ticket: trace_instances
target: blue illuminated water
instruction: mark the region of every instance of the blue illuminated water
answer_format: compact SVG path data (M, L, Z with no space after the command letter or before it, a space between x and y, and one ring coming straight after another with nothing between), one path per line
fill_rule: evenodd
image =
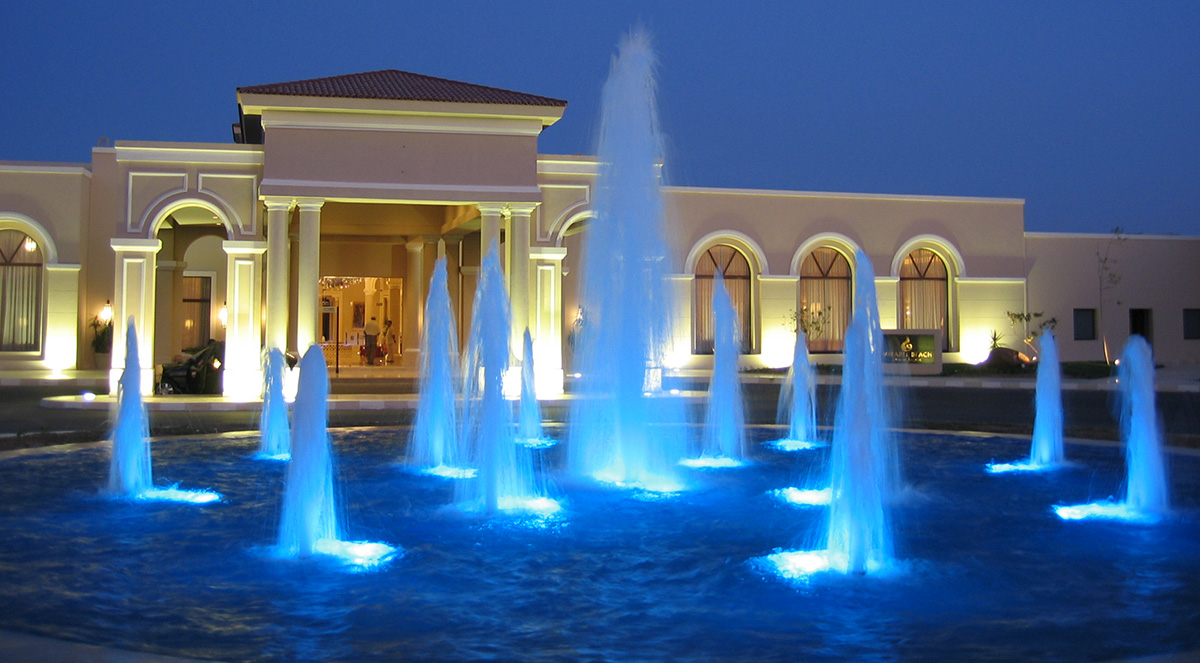
M260 418L260 427L261 439L257 456L264 459L285 460L290 459L291 434L287 407L283 390L283 378L285 367L284 357L281 350L273 348L268 352L264 368L264 386L263 407Z
M125 365L118 384L117 411L111 437L111 452L107 490L112 496L133 497L143 493L152 487L153 481L150 447L148 441L148 423L141 393L140 363L136 329L134 318L130 316L126 335Z
M1044 471L1059 468L1065 461L1063 441L1063 412L1061 382L1061 370L1055 340L1052 331L1046 330L1042 337L1042 351L1038 362L1035 399L1035 417L1029 459L1023 462L990 463L987 467L988 471L996 474L1018 471Z
M576 339L577 391L582 397L573 401L570 414L569 465L573 474L605 482L670 493L684 487L678 464L687 452L684 400L662 391L663 366L673 340L673 294L664 205L660 188L663 151L655 94L655 55L645 32L635 31L622 40L602 92L594 211L584 238L580 291L583 325Z
M1151 348L1143 337L1136 335L1130 338L1123 352L1118 374L1122 395L1121 426L1126 448L1127 477L1125 503L1132 511L1162 517L1171 511L1161 430L1156 404L1155 382L1155 367Z
M705 459L718 458L740 463L745 456L745 422L743 397L738 372L738 358L741 346L735 311L725 286L722 274L718 271L714 277L712 302L714 325L714 366L710 383L704 429L700 437L699 457Z
M453 312L448 289L448 277L445 257L439 257L435 263L425 307L420 356L421 366L417 413L412 427L409 460L413 465L440 473L453 472L466 462L461 448L458 427L458 402L460 382L457 323Z
M1021 456L1029 438L900 434L899 448L915 497L894 507L899 572L882 578L826 574L792 585L749 562L781 546L801 546L823 519L824 507L797 508L780 503L770 492L793 483L797 473L819 472L830 449L779 454L758 443L780 435L773 429L751 429L750 467L734 472L688 472L695 490L657 501L576 483L565 487L563 513L548 521L466 518L448 507L456 481L398 471L394 460L404 456L404 431L332 430L345 526L363 538L405 543L405 557L358 574L332 559L282 563L262 551L272 546L286 467L246 459L259 444L256 433L155 441L155 461L163 471L188 484L212 485L226 499L203 509L97 499L95 483L109 460L104 446L30 452L0 458L0 606L0 628L138 650L249 663L515 660L528 661L1102 661L1200 649L1200 456L1174 455L1170 479L1176 515L1150 527L1108 522L1067 523L1052 515L1050 504L1098 499L1125 477L1121 447L1068 445L1073 464L1054 474L1022 473L998 481L981 470L987 458ZM554 448L550 465L561 468L561 448Z

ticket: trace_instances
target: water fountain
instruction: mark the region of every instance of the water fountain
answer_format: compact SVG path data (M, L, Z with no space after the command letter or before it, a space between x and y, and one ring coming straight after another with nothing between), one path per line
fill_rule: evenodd
M273 347L267 354L264 369L264 384L263 407L260 418L261 441L256 458L272 460L290 460L291 434L284 394L284 379L285 361L282 351Z
M1018 471L1038 471L1058 468L1064 466L1065 458L1063 442L1063 412L1061 388L1061 369L1053 334L1048 329L1042 337L1042 351L1038 363L1035 402L1035 420L1029 460L1025 462L1001 463L992 463L987 466L987 471L994 473Z
M816 372L810 361L804 329L797 328L797 336L794 348L794 357L781 388L777 408L777 423L788 424L788 432L787 436L774 442L774 446L780 450L791 451L817 448L823 445L819 438L816 417Z
M825 546L822 550L778 552L767 557L764 561L784 577L797 578L828 569L851 574L873 573L887 568L892 562L891 504L899 494L900 480L898 460L892 429L890 407L884 391L882 362L883 340L875 294L873 265L861 251L856 254L854 314L847 330L841 386L829 461L829 508L824 530Z
M604 482L669 493L684 488L677 464L686 454L686 419L683 399L661 392L664 358L672 341L673 289L667 279L671 271L661 190L662 139L659 132L654 81L655 58L647 34L636 30L623 39L602 92L598 153L600 164L595 190L595 218L588 224L582 264L581 300L586 322L576 341L580 397L571 403L568 462L572 473Z
M459 366L457 322L450 301L447 270L445 257L439 257L435 263L426 303L421 342L421 369L417 411L411 431L408 458L410 463L428 473L443 476L463 478L472 474L472 470L462 466L465 460L461 451L458 427Z
M127 329L125 366L119 384L117 412L112 433L112 446L107 493L114 497L144 501L161 501L206 504L219 501L221 496L213 491L180 489L177 485L154 487L152 469L148 421L141 393L139 349L134 318L130 316Z
M125 366L119 382L118 409L112 434L112 451L107 491L114 496L135 497L143 494L152 487L153 483L150 448L148 441L148 423L141 395L140 366L135 320L130 316L126 338Z
M528 327L524 330L523 345L523 358L521 368L521 390L518 415L517 442L532 448L542 448L553 446L556 442L543 434L542 417L541 408L536 395L535 380L535 371L532 336Z
M1151 348L1143 337L1134 334L1128 341L1123 351L1118 372L1118 380L1121 391L1121 427L1126 453L1126 495L1123 501L1117 502L1110 499L1084 505L1056 506L1054 511L1061 517L1068 520L1095 518L1125 520L1139 522L1156 522L1170 514L1170 503L1162 438L1155 401L1155 369Z
M275 556L292 559L324 555L336 558L358 567L370 567L384 563L397 555L397 549L382 543L342 541L333 475L333 459L327 424L329 384L327 368L322 348L313 344L301 358L298 391L294 406L295 414L291 458L286 475Z
M517 443L511 403L503 395L504 377L510 366L509 334L511 314L497 246L494 241L482 264L474 301L472 323L465 361L465 410L463 434L471 457L471 465L478 469L475 478L459 482L455 485L455 502L462 509L493 514L499 511L529 512L544 515L558 511L558 504L547 497L543 479L534 474L531 448Z
M738 358L740 351L740 337L734 309L721 274L718 270L714 277L712 303L714 319L714 366L710 382L705 423L697 456L684 461L685 465L695 467L735 467L743 464L746 450L744 404L738 373Z

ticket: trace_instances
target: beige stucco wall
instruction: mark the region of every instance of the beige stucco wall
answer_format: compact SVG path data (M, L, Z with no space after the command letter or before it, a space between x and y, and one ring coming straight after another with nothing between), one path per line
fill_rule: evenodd
M425 132L268 128L266 135L266 160L264 170L264 193L268 195L311 196L356 200L371 199L439 202L482 201L536 201L539 197L536 185L537 137L469 135Z
M1200 340L1183 340L1183 308L1200 308L1200 237L1150 236L1130 236L1118 241L1110 234L1071 234L1029 233L1026 237L1030 310L1058 320L1057 334L1062 360L1104 360L1104 337L1113 358L1117 357L1129 336L1129 311L1134 308L1151 309L1156 361L1164 363L1200 363ZM1073 312L1077 307L1098 309L1098 333L1095 341L1074 341ZM1119 283L1104 291L1102 306L1098 272L1098 255L1108 251L1113 272L1121 277Z

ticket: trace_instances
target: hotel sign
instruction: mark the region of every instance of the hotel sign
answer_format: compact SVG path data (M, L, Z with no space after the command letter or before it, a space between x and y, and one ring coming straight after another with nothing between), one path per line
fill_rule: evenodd
M941 330L884 330L884 361L889 364L905 366L913 373L936 374L941 373L942 355Z

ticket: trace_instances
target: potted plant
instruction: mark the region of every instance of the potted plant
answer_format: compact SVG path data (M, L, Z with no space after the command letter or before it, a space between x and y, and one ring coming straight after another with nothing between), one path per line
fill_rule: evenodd
M100 369L108 369L111 365L111 355L113 339L113 323L110 315L106 320L99 315L93 317L89 323L93 331L92 348L95 355L95 366Z

